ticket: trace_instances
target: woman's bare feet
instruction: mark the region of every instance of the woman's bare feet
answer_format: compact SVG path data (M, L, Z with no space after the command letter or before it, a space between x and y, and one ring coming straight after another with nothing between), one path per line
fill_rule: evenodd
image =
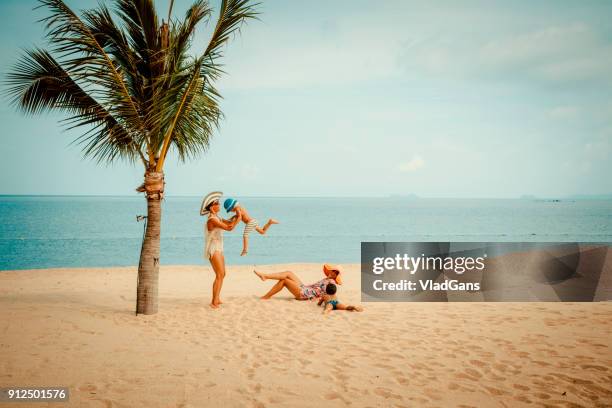
M247 255L247 251L245 250L243 250L240 255L240 256L244 256Z
M258 272L255 270L252 271L263 281L267 280L266 279L264 274L260 272Z
M261 296L260 299L264 300L268 300L271 298L267 296Z
M210 303L210 305L209 306L214 309L218 309L219 307L219 305L214 303Z
M270 218L268 222L268 224L279 224L279 221L278 221L274 219Z

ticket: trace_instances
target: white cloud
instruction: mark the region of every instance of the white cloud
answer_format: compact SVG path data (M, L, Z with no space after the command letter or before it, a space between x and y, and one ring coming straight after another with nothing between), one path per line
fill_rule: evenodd
M398 168L400 172L413 172L424 166L425 162L422 158L418 156L414 156L410 161L401 163L399 164Z

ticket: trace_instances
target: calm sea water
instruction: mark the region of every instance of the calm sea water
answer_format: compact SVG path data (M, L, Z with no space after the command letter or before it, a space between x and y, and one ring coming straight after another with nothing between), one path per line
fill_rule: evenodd
M612 242L612 200L563 200L559 202L543 200L479 199L331 198L237 198L262 225L271 216L282 222L270 228L266 237L252 232L248 257L240 257L242 225L232 232L224 232L226 264L260 264L302 262L360 263L360 242L365 241L452 241L491 242L525 241L556 242ZM146 214L146 203L142 197L8 196L0 196L0 270L61 267L98 266L125 266L138 264L144 223L136 223L136 214ZM167 197L163 204L161 250L161 264L208 264L203 257L203 228L205 219L199 216L200 197Z

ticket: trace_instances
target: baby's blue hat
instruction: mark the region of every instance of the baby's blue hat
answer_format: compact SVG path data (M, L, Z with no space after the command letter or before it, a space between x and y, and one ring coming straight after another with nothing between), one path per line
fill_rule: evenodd
M224 204L223 205L226 211L226 212L230 212L235 206L238 203L237 200L236 200L232 198L227 198L224 202Z

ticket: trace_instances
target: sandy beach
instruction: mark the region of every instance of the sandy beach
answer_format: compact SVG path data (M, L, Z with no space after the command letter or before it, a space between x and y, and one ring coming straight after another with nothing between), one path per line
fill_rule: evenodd
M70 403L36 403L31 406L108 407L300 407L327 406L378 407L603 407L612 405L612 302L570 303L364 303L364 313L334 312L325 317L315 302L294 301L286 291L269 301L258 299L273 283L260 281L252 272L252 266L229 266L222 293L223 307L215 311L208 307L213 272L206 266L161 266L159 313L151 316L134 316L137 266L121 268L56 269L0 272L0 386L69 386ZM344 265L344 285L340 287L339 298L346 303L360 304L360 265ZM258 266L264 272L293 270L308 284L323 277L319 263Z

